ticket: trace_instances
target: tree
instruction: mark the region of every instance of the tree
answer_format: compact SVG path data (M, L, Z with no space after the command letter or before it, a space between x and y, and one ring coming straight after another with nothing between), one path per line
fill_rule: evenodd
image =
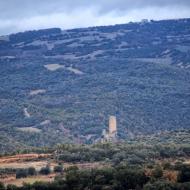
M15 185L9 184L7 186L7 190L17 190L19 188Z
M51 170L49 165L45 166L47 167L42 167L40 171L40 174L45 175L47 175L51 173Z
M190 166L188 165L183 165L180 171L179 170L178 178L178 182L184 183L185 182L190 182Z
M152 172L152 176L155 178L161 178L163 175L163 171L161 167L160 166L156 166L156 167Z
M1 181L0 183L0 190L5 190L5 187L3 183Z
M28 170L28 175L33 176L37 174L35 173L37 173L35 168L33 167L29 167Z
M143 190L173 190L174 189L173 185L169 182L159 181L154 182L156 183L151 184L149 183L144 186Z
M28 173L29 172L25 169L20 169L16 171L16 178L18 179L19 178L23 178L27 177Z
M173 169L173 167L170 162L165 162L163 165L164 170L168 170Z
M54 167L54 172L60 173L63 172L63 165L58 165Z
M143 187L143 186L146 182L147 184L148 178L143 171L139 170L130 169L126 168L124 168L122 169L116 170L115 175L116 175L115 178L118 182L119 186L119 189L134 189L138 187Z

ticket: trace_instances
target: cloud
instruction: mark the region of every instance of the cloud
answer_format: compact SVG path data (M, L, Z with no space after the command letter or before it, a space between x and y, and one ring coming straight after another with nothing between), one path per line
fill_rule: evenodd
M190 0L121 0L95 0L91 1L87 0L40 0L42 1L36 0L0 0L0 34L15 33L15 32L43 28L60 27L64 29L73 28L92 26L103 25L108 25L112 24L125 23L131 21L138 21L144 18L159 20L160 19L181 18L190 17Z

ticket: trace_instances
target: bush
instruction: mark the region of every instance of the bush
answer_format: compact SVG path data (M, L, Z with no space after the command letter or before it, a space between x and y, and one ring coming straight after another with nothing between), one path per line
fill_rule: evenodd
M3 183L1 181L0 183L0 190L5 190L5 187Z
M143 187L143 185L147 183L149 179L145 174L144 171L133 169L124 168L120 169L118 168L115 172L115 179L119 185L120 186L124 188L122 189L136 189L138 187Z
M183 165L183 166L179 172L178 177L178 182L184 183L185 182L190 182L190 166L188 165Z
M15 190L19 189L16 185L8 184L7 186L7 190Z
M177 170L181 170L183 167L183 163L181 162L176 162L174 166L174 169Z
M22 178L23 178L27 177L28 173L27 169L20 169L16 171L16 177L17 179Z
M159 166L157 166L152 172L152 176L155 178L161 178L163 175L163 171L161 167Z
M56 166L54 168L54 172L60 173L63 172L63 166L61 165Z
M165 162L163 165L164 170L168 170L173 169L173 167L169 162Z
M37 174L35 173L37 173L35 168L33 167L29 167L28 170L28 175L33 176Z
M158 181L152 184L149 183L144 186L143 190L173 190L174 189L173 185L169 182L162 181Z
M51 173L51 170L49 166L47 165L46 167L42 167L40 171L40 174L45 175L47 175Z

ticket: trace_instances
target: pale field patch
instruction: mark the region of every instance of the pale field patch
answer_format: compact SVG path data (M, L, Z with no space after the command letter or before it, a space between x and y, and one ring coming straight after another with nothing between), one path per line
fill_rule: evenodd
M65 65L55 64L48 64L43 66L45 67L45 68L50 71L55 71L59 69L64 69L68 71L73 72L75 74L81 75L84 73L78 69L71 67L73 66L67 67L63 66Z
M33 95L31 96L36 95L46 93L46 90L44 89L36 89L38 90L34 90L30 91L29 95Z
M16 129L19 131L32 133L39 133L42 131L40 129L33 127L20 127Z
M45 67L45 68L50 71L55 71L62 68L62 69L66 67L64 65L56 64L48 64L43 66Z

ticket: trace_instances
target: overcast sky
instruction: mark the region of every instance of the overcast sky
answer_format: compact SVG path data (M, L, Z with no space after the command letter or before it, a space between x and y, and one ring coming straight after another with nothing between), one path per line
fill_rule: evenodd
M110 25L122 23L126 23L130 21L139 21L144 18L158 20L162 19L185 18L190 17L190 0L0 0L0 35L3 35L20 31L57 27L64 29L92 26L105 25Z

